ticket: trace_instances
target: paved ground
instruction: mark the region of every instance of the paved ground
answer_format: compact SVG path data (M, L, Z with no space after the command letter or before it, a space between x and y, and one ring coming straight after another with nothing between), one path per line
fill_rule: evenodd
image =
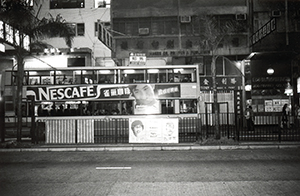
M211 150L167 151L133 151L69 152L64 151L60 152L0 152L0 195L75 195L171 195L235 195L239 196L244 195L270 195L274 196L281 195L300 195L300 152L298 148L287 148L283 149L273 148L257 149Z

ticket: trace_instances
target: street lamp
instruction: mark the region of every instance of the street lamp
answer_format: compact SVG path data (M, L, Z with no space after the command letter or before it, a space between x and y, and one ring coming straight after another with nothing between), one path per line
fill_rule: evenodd
M267 68L267 73L270 75L274 74L274 69L273 68L269 68L268 70Z
M289 104L291 107L291 96L293 96L293 88L290 84L290 82L287 82L287 87L285 88L285 92L284 92L288 97L289 95Z

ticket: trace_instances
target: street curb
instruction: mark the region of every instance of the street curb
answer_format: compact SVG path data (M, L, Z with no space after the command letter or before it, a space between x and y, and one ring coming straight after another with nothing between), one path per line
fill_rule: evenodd
M202 150L242 150L249 149L253 150L260 149L281 149L300 148L300 144L274 144L270 145L266 144L259 144L255 145L214 145L210 146L210 145L205 146L195 145L189 145L167 146L111 146L97 146L95 147L91 146L83 147L85 146L76 147L72 146L68 147L44 147L22 148L6 148L0 149L0 152L97 152L112 151L110 152L117 151L179 151Z

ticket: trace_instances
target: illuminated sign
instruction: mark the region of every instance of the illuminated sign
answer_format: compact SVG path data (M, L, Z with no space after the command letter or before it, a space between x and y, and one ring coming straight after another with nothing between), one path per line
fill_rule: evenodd
M14 28L8 24L3 22L4 21L0 21L0 40L5 42L13 46L22 46L25 50L29 51L30 49L29 44L30 46L30 37L22 32L21 34L19 30Z

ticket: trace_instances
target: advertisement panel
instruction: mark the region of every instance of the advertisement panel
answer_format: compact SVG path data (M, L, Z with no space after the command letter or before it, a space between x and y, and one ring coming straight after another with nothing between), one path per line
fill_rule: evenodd
M160 119L156 118L130 118L129 121L129 143L177 143L179 142L178 137L178 119L164 118Z
M180 85L176 84L158 85L146 83L138 83L140 84L108 85L96 85L92 84L86 85L69 85L37 86L33 86L27 87L27 95L32 95L35 97L35 101L62 101L79 100L92 101L113 99L130 100L134 100L133 105L133 110L134 114L161 114L161 105L159 99L170 98L180 98Z

